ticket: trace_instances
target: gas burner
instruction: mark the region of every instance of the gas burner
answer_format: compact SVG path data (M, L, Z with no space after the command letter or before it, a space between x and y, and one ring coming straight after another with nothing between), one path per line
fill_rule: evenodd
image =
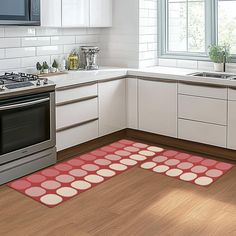
M5 73L5 75L1 76L0 75L0 80L2 80L2 84L4 84L14 82L14 83L18 82L22 82L35 81L39 79L40 78L36 75L23 73L15 73L11 72L13 73Z

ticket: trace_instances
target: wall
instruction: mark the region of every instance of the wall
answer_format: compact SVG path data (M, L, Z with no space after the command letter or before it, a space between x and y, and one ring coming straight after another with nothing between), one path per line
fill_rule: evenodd
M87 29L71 29L51 28L29 27L7 27L5 28L0 28L0 72L2 73L6 71L21 71L30 73L35 71L35 65L39 60L40 62L47 61L50 65L54 58L60 59L66 56L70 53L72 49L77 48L82 45L87 45L91 44L95 45L99 45L99 37L102 30L93 28Z

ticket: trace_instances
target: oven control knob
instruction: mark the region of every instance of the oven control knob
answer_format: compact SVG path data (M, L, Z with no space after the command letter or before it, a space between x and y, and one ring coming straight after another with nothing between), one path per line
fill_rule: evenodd
M39 86L41 85L41 83L40 79L38 79L36 85Z
M45 84L43 85L47 85L48 83L48 78L45 78L43 83Z
M5 90L5 86L3 86L5 85L1 86L0 91L4 91Z

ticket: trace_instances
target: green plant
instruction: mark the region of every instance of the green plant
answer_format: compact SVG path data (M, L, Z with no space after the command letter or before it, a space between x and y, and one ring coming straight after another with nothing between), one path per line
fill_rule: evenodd
M45 70L49 69L49 67L46 61L44 62L43 63L43 69Z
M54 59L52 66L54 68L58 69L58 64L56 60Z
M209 56L212 62L217 63L223 63L224 59L224 55L225 53L226 61L226 62L230 62L231 58L230 50L230 46L226 46L210 45L209 48Z
M36 68L39 72L40 71L42 70L42 65L38 62L37 61Z

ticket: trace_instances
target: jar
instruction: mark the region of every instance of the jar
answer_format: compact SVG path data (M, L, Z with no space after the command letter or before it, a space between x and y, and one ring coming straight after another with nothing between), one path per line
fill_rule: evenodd
M72 52L71 52L68 58L68 69L71 70L78 70L79 66L79 59L78 54L74 51Z

